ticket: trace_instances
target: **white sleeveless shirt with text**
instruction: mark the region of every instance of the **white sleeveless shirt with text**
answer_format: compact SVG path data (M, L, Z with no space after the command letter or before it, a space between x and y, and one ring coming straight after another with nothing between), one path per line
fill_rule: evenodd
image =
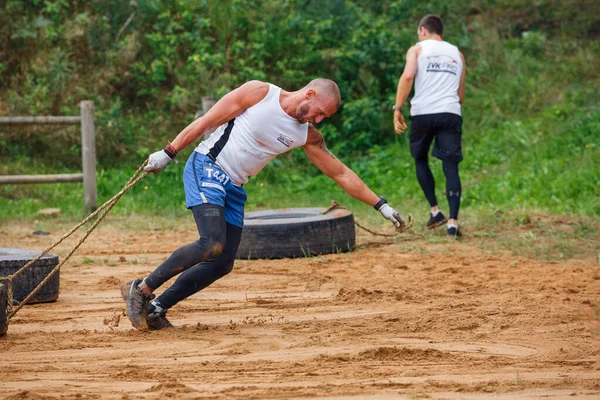
M257 174L267 163L278 155L298 147L302 146L306 143L308 131L308 123L300 124L298 120L288 115L282 108L279 101L281 88L269 83L269 91L265 98L232 120L216 129L207 140L202 141L195 150L202 154L212 156L219 167L228 174L237 187L247 183L249 177Z
M461 107L458 94L463 65L458 48L448 42L435 40L425 40L416 44L422 48L417 60L418 64L417 73L415 79L415 94L411 101L411 116L440 113L450 113L461 115Z

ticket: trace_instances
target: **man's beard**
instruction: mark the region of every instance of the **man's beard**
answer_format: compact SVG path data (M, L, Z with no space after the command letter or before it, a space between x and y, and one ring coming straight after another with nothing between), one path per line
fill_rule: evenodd
M296 115L296 119L297 119L299 123L303 124L307 122L305 119L305 117L308 113L308 106L305 104L298 107Z

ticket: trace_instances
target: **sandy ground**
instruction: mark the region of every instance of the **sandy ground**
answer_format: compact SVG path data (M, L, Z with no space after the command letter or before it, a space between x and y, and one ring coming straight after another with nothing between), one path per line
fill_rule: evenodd
M444 242L423 245L417 239L380 239L360 233L356 252L290 260L237 261L233 273L169 311L169 318L180 328L146 333L134 331L124 314L118 285L135 277L145 275L180 245L196 239L192 224L182 229L137 231L109 222L100 226L61 271L61 290L58 302L26 306L10 322L7 336L0 338L0 399L194 399L198 398L291 399L388 399L419 398L469 399L476 398L600 398L600 365L598 345L590 333L589 307L600 300L600 267L595 259L545 262L486 252L468 243ZM49 237L32 236L30 227L16 223L2 228L0 246L42 249L56 240L69 228L60 226ZM63 257L74 241L59 246L57 253ZM413 251L399 244L398 240L416 241Z

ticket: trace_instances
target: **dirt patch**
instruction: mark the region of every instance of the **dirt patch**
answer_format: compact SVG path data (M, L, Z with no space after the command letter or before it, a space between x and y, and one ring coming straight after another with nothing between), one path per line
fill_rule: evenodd
M395 291L371 290L364 288L356 290L341 288L337 294L336 299L341 302L358 303L364 303L377 302L385 300L392 301L410 300L415 297L407 291Z
M105 277L99 280L98 282L98 286L106 288L111 288L109 287L115 288L119 288L122 282L122 281L113 276L108 276L110 277Z
M188 393L196 391L190 388L183 384L176 382L173 383L168 382L155 385L145 391L150 392L165 392L184 393Z
M22 391L18 393L10 396L5 399L6 400L54 400L58 399L56 397L48 396L41 396L32 392L26 391Z
M447 359L456 357L446 352L432 349L417 349L388 347L380 347L375 349L364 351L358 354L358 359L367 360L393 361L396 360L407 360L426 361Z
M232 273L169 311L169 319L180 328L142 333L134 330L124 316L119 284L147 274L180 245L197 239L195 229L133 231L108 222L92 235L61 271L61 292L58 302L25 306L10 322L7 336L0 338L1 393L9 399L97 398L188 399L370 398L375 399L421 398L597 398L600 394L599 325L593 318L600 300L600 268L595 257L552 262L513 256L503 251L482 249L481 243L430 241L417 235L378 242L368 235L359 236L357 252L291 260L238 260ZM44 248L59 237L28 235L32 228L21 223L5 227L0 247ZM70 250L70 244L61 244L56 252L62 257Z

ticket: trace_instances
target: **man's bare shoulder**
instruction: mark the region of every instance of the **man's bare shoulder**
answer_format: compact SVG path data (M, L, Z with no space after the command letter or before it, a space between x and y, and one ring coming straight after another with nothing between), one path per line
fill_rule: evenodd
M331 159L337 159L328 149L325 143L324 139L322 135L314 125L309 124L307 141L304 146L305 149L319 149Z
M268 83L256 80L252 80L245 83L236 89L236 93L241 102L245 104L247 108L256 104L266 97L269 91L269 85Z
M318 130L313 124L309 124L308 129L306 145L313 145L317 144L317 145L324 141L324 140L321 134Z
M407 56L408 56L410 55L419 57L418 56L420 53L422 49L422 48L418 43L412 46L411 46L407 52Z
M269 85L268 83L256 80L252 80L245 83L238 88L238 90L245 95L257 95L262 97L266 96L269 90Z

